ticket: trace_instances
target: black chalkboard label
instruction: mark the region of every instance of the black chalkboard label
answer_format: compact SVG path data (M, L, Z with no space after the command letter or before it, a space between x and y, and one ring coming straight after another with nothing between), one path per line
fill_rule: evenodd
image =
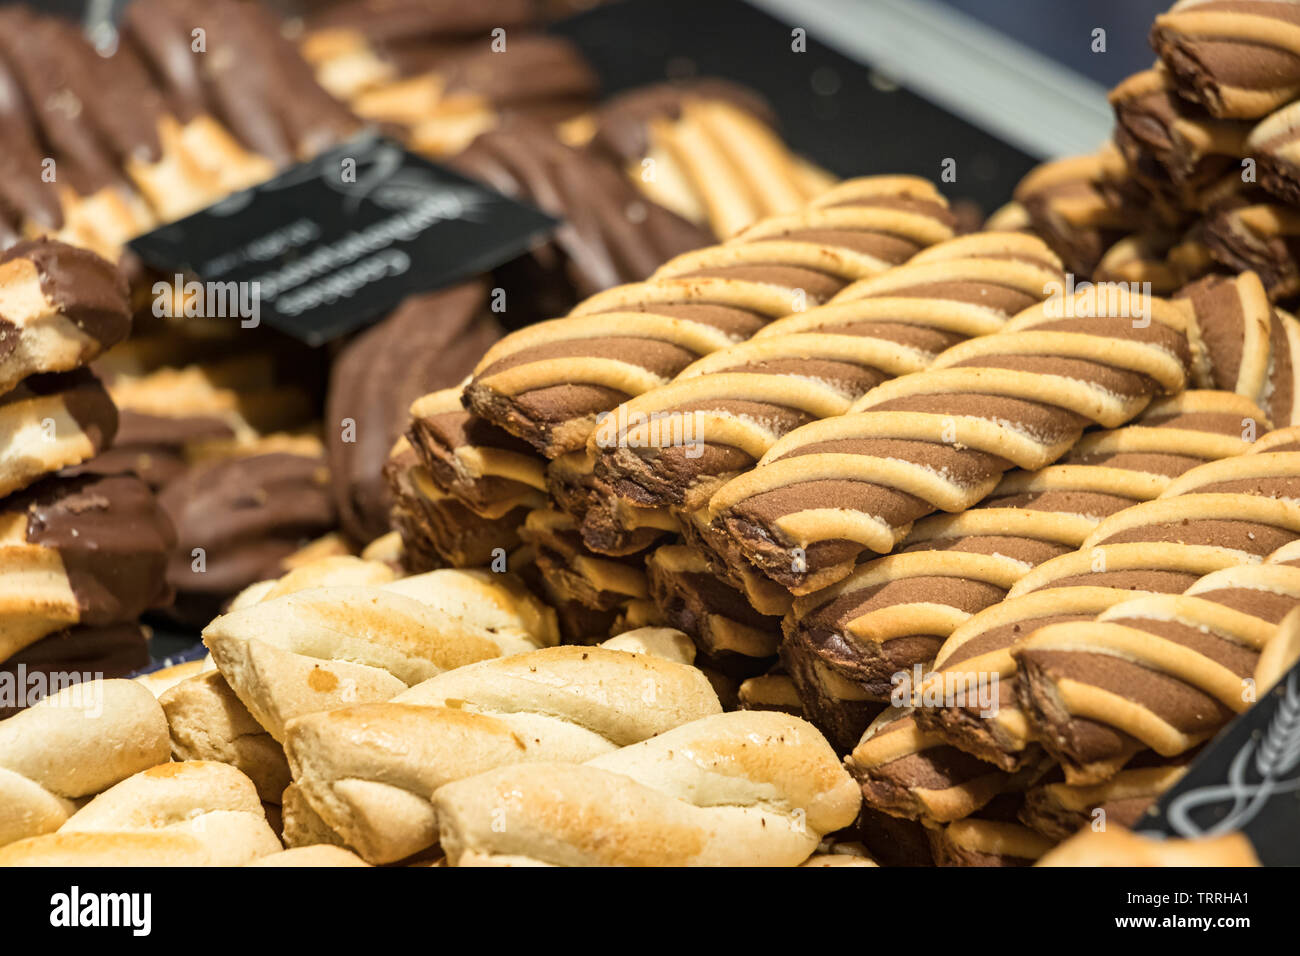
M1236 830L1244 832L1254 845L1261 863L1272 866L1300 866L1300 756L1300 666L1296 666L1248 711L1238 717L1198 755L1185 775L1159 801L1137 828L1147 835L1192 838L1217 835Z
M261 184L132 241L131 246L144 262L172 278L155 286L155 310L176 308L184 301L191 315L237 318L246 328L265 323L315 346L378 319L407 295L448 285L489 270L523 253L558 224L553 218L455 172L411 154L389 140L367 133ZM173 288L188 298L166 294Z

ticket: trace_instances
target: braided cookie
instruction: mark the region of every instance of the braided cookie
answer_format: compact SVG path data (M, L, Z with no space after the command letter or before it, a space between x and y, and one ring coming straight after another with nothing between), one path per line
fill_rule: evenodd
M1248 272L1233 277L1209 276L1185 288L1175 297L1193 310L1188 332L1193 344L1194 366L1193 377L1201 384L1246 396L1259 404L1275 428L1284 428L1300 421L1300 324L1288 313L1272 307L1258 275Z
M376 587L332 586L311 588L243 607L214 620L204 631L204 639L221 674L260 725L277 740L282 740L285 723L292 717L354 703L389 699L408 687L441 672L477 661L545 646L556 641L554 620L526 593L488 573L434 572ZM506 589L495 602L483 599L496 588Z
M574 601L589 609L605 612L623 608L631 601L645 600L650 595L643 560L640 556L612 557L593 553L585 546L575 522L570 516L553 509L539 509L529 513L519 535L534 548L537 567L547 582L549 591L562 601Z
M1257 698L1254 676L1258 658L1287 612L1300 604L1300 555L1290 546L1261 562L1228 568L1207 574L1180 594L1154 594L1113 605L1089 620L1060 622L1044 626L1017 642L1012 652L1019 667L1018 698L1030 725L1029 731L1065 767L1068 782L1089 783L1105 781L1136 751L1146 746L1165 758L1179 755L1212 736ZM1300 533L1292 522L1291 534Z
M128 680L89 681L62 689L7 720L0 721L0 845L59 829L75 811L75 800L96 794L137 772L168 761L167 727L161 708L147 690Z
M1016 187L1014 196L1036 234L1043 237L1071 273L1090 277L1106 250L1132 228L1132 211L1119 208L1103 190L1101 184L1108 174L1108 157L1100 153L1044 163L1029 172Z
M775 443L753 470L728 482L709 500L711 543L734 568L746 564L796 594L806 594L848 576L862 555L889 552L909 531L914 521L935 510L961 512L993 491L1004 471L1016 466L1029 470L1043 467L1071 448L1089 424L1115 428L1139 414L1155 396L1178 392L1186 385L1190 357L1184 309L1163 300L1134 296L1122 287L1096 286L1064 301L1057 298L1023 311L999 333L967 341L944 352L929 369L882 384L857 401L852 413L802 426ZM1099 311L1093 298L1108 300Z
M703 653L716 662L730 662L752 673L776 654L780 640L780 616L764 614L754 608L741 591L711 573L705 561L697 552L683 545L665 545L650 553L644 561L650 594L670 624L691 635Z
M440 489L407 439L403 437L394 445L383 471L391 493L390 522L400 537L402 567L408 572L417 573L445 566L470 567L488 565L497 550L512 551L520 544L519 530L530 508L526 507L510 508L497 517L484 517L463 503L459 498ZM545 499L540 493L529 504L541 505Z
M159 702L167 718L173 759L180 761L212 761L231 766L246 775L253 784L260 801L277 805L285 788L290 783L290 775L282 748L263 728L243 704L221 674L213 669L178 682L159 696Z
M586 300L565 318L537 324L506 337L485 355L465 391L466 404L476 414L518 436L549 458L583 449L599 415L654 386L664 384L698 358L751 336L771 320L827 301L848 282L876 274L953 235L945 200L926 182L907 177L882 177L849 181L825 193L804 210L757 223L726 244L678 256L645 282L614 288Z
M180 760L209 760L231 765L250 777L263 803L278 804L290 778L282 748L253 717L209 658L144 677L156 694L168 720L173 758ZM332 556L307 563L277 579L251 585L233 599L229 609L237 610L311 588L341 586L381 586L392 581L396 575L387 566L348 556Z
M1200 839L1153 839L1116 827L1099 831L1085 830L1060 845L1036 862L1038 866L1089 867L1251 867L1261 865L1250 841L1242 832L1235 831Z
M545 501L546 484L545 463L528 444L465 410L460 403L461 388L457 387L434 392L416 400L410 407L411 423L406 437L428 471L430 481L438 490L451 495L484 519L497 519L518 507L540 507Z
M0 662L60 630L76 625L101 628L134 621L146 610L166 604L171 596L163 572L176 540L171 524L146 485L132 476L51 476L24 491L0 501Z
M303 717L290 723L285 743L296 789L327 827L370 862L390 862L410 856L436 843L438 821L431 797L440 785L507 764L541 761L585 761L721 710L704 674L689 665L689 644L681 634L626 635L599 647L556 647L464 667L419 684L386 703L366 704Z
M786 621L786 656L814 655L880 700L888 699L901 683L916 684L912 668L928 668L943 641L974 615L1002 600L1014 583L1043 561L1074 551L1102 519L1137 502L1155 498L1179 475L1197 465L1244 452L1265 415L1249 399L1227 392L1191 391L1150 405L1137 424L1088 434L1058 462L1036 472L1007 472L989 498L963 513L930 517L916 524L895 553L861 564L848 577L823 590L797 599ZM818 702L822 710L834 702Z
M1117 85L1108 96L1116 115L1115 141L1138 181L1179 208L1204 210L1206 198L1215 194L1217 185L1226 177L1239 177L1241 170L1240 157L1253 154L1248 147L1249 124L1242 121L1216 119L1179 95L1168 72L1159 67L1134 74Z
M1129 828L1137 826L1149 807L1167 790L1176 784L1186 772L1191 756L1185 754L1171 759L1161 757L1149 751L1138 755L1113 777L1100 784L1077 786L1067 784L1062 773L1057 769L1047 778L1027 791L1020 817L1027 825L1053 840L1065 840L1086 826L1109 827L1113 825Z
M1010 317L1043 300L1064 281L1058 260L1039 239L1021 234L985 233L949 240L917 254L908 263L845 288L826 305L770 323L747 342L719 350L690 365L671 382L618 406L587 441L599 493L585 512L583 528L588 545L603 552L619 545L621 511L676 506L696 511L724 481L752 467L780 438L801 424L846 413L854 400L883 381L923 369L946 349L967 338L997 331Z
M610 150L623 164L644 195L688 220L707 226L717 238L725 240L761 218L793 212L834 184L833 177L791 154L771 127L770 111L747 90L722 81L702 80L685 86L664 84L640 89L610 99L596 111L594 145Z
M126 337L132 327L125 281L112 264L88 251L46 240L13 245L0 256L0 395L31 374L69 371L84 365Z
M1019 818L1026 800L1022 785L998 795L970 816L927 831L935 864L939 866L973 866L986 867L1031 866L1051 849L1055 841L1028 827Z
M944 691L944 704L919 710L920 723L941 732L955 745L1010 770L1035 757L1036 734L1025 716L1016 650L1036 629L1059 623L1086 621L1139 593L1177 595L1208 573L1259 560L1297 534L1295 506L1287 501L1296 466L1294 454L1266 452L1293 432L1289 429L1266 436L1248 454L1200 466L1174 480L1159 499L1130 507L1101 521L1077 551L1049 560L1025 575L1011 588L1008 600L984 610L954 630L937 655L934 674L927 676L920 693ZM1067 762L1067 782L1081 785L1104 779L1138 749L1133 745L1114 752L1105 770L1092 775ZM1216 492L1225 475L1231 483L1232 496ZM1080 724L1080 741L1092 736L1090 725ZM966 699L948 702L948 688ZM987 707L987 699L996 696L995 707Z
M74 371L31 376L0 398L0 496L7 495L26 487L45 475L89 460L111 443L118 424L116 408L99 380L85 368Z
M1253 271L1259 275L1270 298L1276 300L1291 298L1300 292L1300 268L1297 264L1297 256L1300 252L1300 212L1288 205L1243 199L1223 205L1204 219L1201 234L1215 260L1235 272Z
M451 865L653 865L794 866L813 854L824 835L849 825L857 815L861 797L824 740L809 724L783 713L746 711L704 717L657 736L581 763L530 763L507 766L443 786L433 795L442 846Z
M909 707L888 707L872 721L844 761L846 769L861 785L865 806L894 816L919 821L932 828L968 817L1002 793L1026 787L1046 770L1046 765L1028 766L1013 776L994 766L954 747L943 736L923 728L915 718L916 711Z
M283 849L269 825L252 783L234 768L219 763L194 761L162 764L140 772L104 791L67 819L55 833L24 840L0 849L0 866L61 865L158 865L163 854L168 865L241 865Z
M1182 0L1156 19L1149 40L1173 77L1182 96L1201 105L1215 117L1253 119L1266 114L1300 96L1300 7L1288 0L1241 3L1230 0Z

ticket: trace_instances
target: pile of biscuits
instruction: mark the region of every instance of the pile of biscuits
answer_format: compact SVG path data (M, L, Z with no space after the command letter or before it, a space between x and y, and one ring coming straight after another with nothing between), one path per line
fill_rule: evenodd
M131 326L126 285L113 265L92 252L48 239L19 242L0 255L0 559L0 673L11 686L0 708L6 717L20 707L16 694L41 685L50 671L72 669L121 676L148 664L146 637L137 622L143 612L170 599L163 571L176 536L147 484L133 475L96 473L88 464L112 441L118 426L117 409L101 381L85 366L128 335Z
M1150 282L1156 294L1170 293L1203 274L1256 272L1272 300L1293 304L1300 295L1298 180L1294 146L1300 107L1300 50L1292 36L1300 26L1300 10L1284 0L1242 4L1217 0L1181 0L1155 20L1149 39L1158 58L1154 66L1125 79L1109 95L1117 119L1112 140L1095 154L1047 163L1031 172L1018 186L1013 203L995 215L994 222L1005 228L1028 227L1046 238L1073 274L1109 280Z
M568 315L510 334L490 348L465 385L420 397L387 466L405 553L517 569L558 611L565 641L595 643L630 626L668 626L686 633L725 708L795 713L818 727L863 790L863 811L846 839L885 864L1020 865L1036 861L1101 811L1118 827L1132 826L1205 741L1263 692L1258 658L1300 596L1290 570L1297 535L1295 318L1272 305L1257 274L1204 277L1167 300L1121 284L1070 289L1059 258L1042 239L1019 230L955 236L946 200L927 183L902 176L845 181L795 213L762 220L724 243L672 259L647 280L591 297Z

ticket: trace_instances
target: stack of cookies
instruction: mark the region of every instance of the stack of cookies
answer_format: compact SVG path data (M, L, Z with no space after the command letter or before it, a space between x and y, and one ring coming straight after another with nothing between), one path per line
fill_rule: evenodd
M1000 212L998 223L1031 228L1049 241L1071 271L1081 278L1151 282L1154 293L1165 294L1206 273L1256 272L1272 300L1287 303L1300 297L1300 266L1295 258L1300 227L1298 177L1293 152L1295 117L1300 116L1300 57L1288 38L1300 25L1300 14L1293 3L1271 0L1243 5L1219 0L1182 0L1155 21L1149 40L1158 58L1154 66L1122 81L1109 95L1117 119L1112 141L1095 154L1048 163L1031 172L1018 187L1013 204Z
M490 348L464 386L422 396L387 466L406 554L516 568L558 609L565 641L595 643L631 625L665 624L688 633L724 707L796 713L817 725L861 786L865 809L847 838L884 862L1003 865L1032 863L1099 809L1126 826L1181 773L1191 752L1245 706L1259 653L1296 600L1286 576L1298 484L1286 447L1296 416L1296 320L1272 305L1259 275L1206 276L1167 300L1121 284L1071 290L1062 262L1045 240L1022 230L956 235L943 198L922 181L887 177L844 182L796 212L762 220L726 243L673 258L647 280L594 296L563 317L509 335ZM1179 603L1196 622L1174 632L1148 624L1173 611L1143 611L1141 601ZM1192 638L1203 627L1219 635L1220 647Z
M118 426L118 413L105 387L85 366L130 333L126 284L113 265L89 251L46 239L12 245L0 258L0 506L4 529L0 547L0 664L15 695L0 705L5 714L50 691L48 683L56 670L72 683L84 672L123 675L148 663L144 635L137 623L141 613L170 599L163 571L176 536L147 484L134 476L98 474L89 463L112 442Z

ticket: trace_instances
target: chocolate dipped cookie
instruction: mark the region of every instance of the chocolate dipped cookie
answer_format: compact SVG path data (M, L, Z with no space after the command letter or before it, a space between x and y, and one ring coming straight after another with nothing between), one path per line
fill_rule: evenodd
M382 472L386 455L407 425L410 403L424 394L462 382L488 347L500 336L500 329L486 308L486 288L478 282L410 298L389 316L357 337L336 357L332 365L324 416L331 478L341 529L357 547L365 544L389 530L390 497Z
M618 287L586 300L565 318L539 324L509 335L486 354L465 390L466 405L479 416L526 440L549 459L583 448L600 415L628 399L669 380L697 358L749 337L773 319L825 302L851 281L879 272L952 235L946 204L928 183L904 176L849 181L822 195L804 211L759 222L730 243L677 257L644 283Z
M176 539L171 523L146 485L131 476L55 475L0 502L0 515L5 531L0 546L6 589L0 634L0 661L54 633L77 625L98 629L134 621L145 611L165 604L172 597L163 572Z

